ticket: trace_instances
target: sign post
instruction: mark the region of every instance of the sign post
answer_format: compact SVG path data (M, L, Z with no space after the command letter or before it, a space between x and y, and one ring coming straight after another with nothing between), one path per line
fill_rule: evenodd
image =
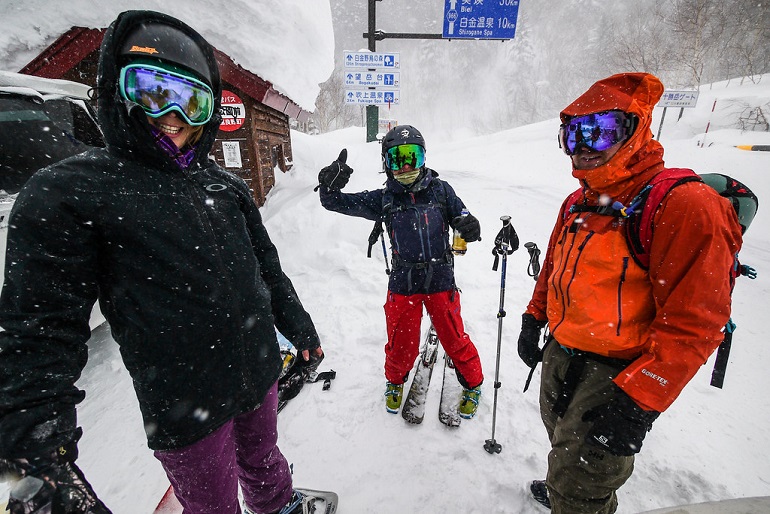
M378 106L383 105L391 106L400 104L400 55L395 53L360 52L345 51L343 58L343 68L345 89L345 104L366 105L367 113L367 142L374 141L378 132L379 118Z
M362 34L368 42L368 50L376 53L376 41L388 38L405 39L451 39L469 40L492 39L505 41L514 37L520 0L444 0L443 33L387 33L376 29L376 3L384 0L368 0L368 31ZM375 140L378 120L378 108L376 104L366 106L367 124L367 142Z
M663 111L656 140L660 140L662 128L666 113L668 107L680 107L680 113L679 117L680 119L684 108L695 108L697 103L699 92L695 90L665 90L657 106L663 107Z

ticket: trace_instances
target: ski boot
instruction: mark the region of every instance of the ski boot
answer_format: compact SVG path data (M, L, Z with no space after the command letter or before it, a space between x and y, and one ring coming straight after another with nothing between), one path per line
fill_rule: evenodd
M400 407L402 402L403 394L403 384L394 384L387 381L385 394L386 398L386 410L390 413L398 413Z
M461 417L465 419L470 419L474 417L477 411L479 401L481 394L481 387L475 387L477 388L469 389L463 388L462 399L458 410Z

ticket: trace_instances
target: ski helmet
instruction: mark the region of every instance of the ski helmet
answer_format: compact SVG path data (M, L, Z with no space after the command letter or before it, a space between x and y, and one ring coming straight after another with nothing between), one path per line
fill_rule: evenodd
M120 50L120 55L125 63L137 60L157 60L190 71L207 84L213 86L212 74L205 53L194 38L180 28L159 22L149 22L137 25L125 38Z
M743 234L747 230L754 218L758 208L758 198L747 186L733 178L722 174L714 173L700 175L704 182L718 192L723 197L727 198L731 203L736 212Z
M399 145L410 144L415 144L421 146L425 151L425 142L423 137L419 130L410 125L398 125L385 134L381 144L381 153L383 170L390 176L392 175L386 164L387 159L386 154L388 150Z
M404 144L415 144L419 145L425 149L425 142L423 137L419 130L410 125L398 125L389 131L384 137L382 141L382 146L381 153L384 158L386 151L393 147Z

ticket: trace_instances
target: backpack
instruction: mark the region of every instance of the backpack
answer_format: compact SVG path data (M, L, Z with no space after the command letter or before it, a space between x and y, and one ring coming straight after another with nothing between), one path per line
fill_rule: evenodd
M371 259L371 253L373 247L386 229L390 231L392 214L400 209L397 207L393 207L394 194L385 187L383 191L382 202L382 215L380 219L374 222L374 226L368 238L368 244L367 257ZM440 182L440 187L431 185L435 194L438 204L442 211L444 218L448 224L449 220L449 216L447 204L447 196L446 189L443 182ZM383 238L383 252L385 255L386 267L388 259ZM386 268L386 274L389 274L390 270Z
M653 220L658 208L667 194L675 187L684 183L696 181L706 183L712 187L723 197L729 200L735 209L744 234L752 220L758 207L758 200L755 194L746 186L732 177L720 174L710 174L698 175L692 170L684 168L667 168L651 179L631 201L627 207L618 202L605 206L586 206L578 203L583 194L582 188L572 192L565 202L562 219L566 219L568 214L579 212L594 212L599 214L626 218L625 231L627 245L635 262L645 270L649 270L649 252L654 232ZM732 338L732 334L736 326L730 318L724 328L724 339L719 347L711 382L712 386L722 388ZM730 281L745 273L752 279L757 275L746 272L740 264L736 255Z

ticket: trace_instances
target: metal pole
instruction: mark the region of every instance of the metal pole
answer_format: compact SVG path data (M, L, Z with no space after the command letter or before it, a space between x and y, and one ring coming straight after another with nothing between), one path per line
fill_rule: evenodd
M515 251L518 247L518 238L512 225L510 216L505 215L500 218L503 224L502 228L495 239L495 245L493 252L495 259L492 269L496 271L498 260L498 256L502 255L501 284L499 309L497 314L498 320L498 332L494 390L492 432L491 438L485 441L484 448L490 454L501 452L502 446L495 439L496 419L496 415L498 395L498 390L501 386L499 379L500 358L501 350L502 328L503 319L506 314L504 308L505 286L507 263L507 256Z
M368 49L372 52L376 52L376 0L368 0L368 31L365 35L368 41ZM366 142L370 142L375 141L378 130L379 110L377 105L366 105L366 127L367 131Z
M656 139L659 141L660 139L662 128L666 113L667 107L664 107L660 123L659 128Z

